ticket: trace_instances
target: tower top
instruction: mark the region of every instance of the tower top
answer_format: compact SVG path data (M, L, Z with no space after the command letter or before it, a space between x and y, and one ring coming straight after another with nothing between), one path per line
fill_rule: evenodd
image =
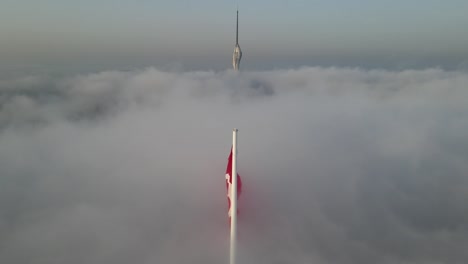
M242 52L240 48L238 37L238 32L239 16L239 12L237 8L237 12L236 31L236 42L233 55L233 60L232 62L234 70L239 70L239 66L242 55Z

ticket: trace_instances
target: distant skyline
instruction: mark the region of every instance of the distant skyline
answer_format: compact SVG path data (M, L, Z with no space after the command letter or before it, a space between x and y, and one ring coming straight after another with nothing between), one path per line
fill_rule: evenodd
M432 0L411 1L395 0L384 3L370 0L354 1L278 1L217 1L211 0L189 1L147 1L99 0L66 1L50 0L37 1L27 0L21 1L3 0L0 6L0 36L2 40L0 70L26 67L67 67L79 69L116 69L151 66L162 67L181 67L189 69L227 69L231 67L232 46L235 42L235 12L238 4L240 13L240 31L239 40L244 52L243 69L258 69L294 67L303 65L314 66L345 66L398 68L429 67L468 68L468 37L465 27L468 23L468 1L438 1Z

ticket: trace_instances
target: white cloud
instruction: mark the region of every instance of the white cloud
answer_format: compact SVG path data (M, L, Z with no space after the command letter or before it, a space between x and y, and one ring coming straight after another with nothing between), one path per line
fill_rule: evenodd
M228 244L227 207L223 180L233 127L239 128L239 165L245 188L240 204L240 258L246 263L429 263L461 263L466 261L468 213L465 209L468 163L467 143L468 113L466 106L468 74L434 69L398 72L341 68L306 68L260 72L164 72L151 68L132 72L104 72L56 80L42 76L0 81L0 243L0 262L17 263L218 263L226 260Z

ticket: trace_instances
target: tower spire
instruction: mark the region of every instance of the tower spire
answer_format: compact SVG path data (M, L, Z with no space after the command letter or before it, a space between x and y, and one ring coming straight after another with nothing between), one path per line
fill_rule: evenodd
M238 32L239 16L239 12L237 8L237 12L236 29L236 42L234 50L232 62L234 70L239 70L240 61L242 56L242 52L239 45L238 38Z
M238 44L238 27L239 13L238 9L237 8L237 13L236 28L236 44Z

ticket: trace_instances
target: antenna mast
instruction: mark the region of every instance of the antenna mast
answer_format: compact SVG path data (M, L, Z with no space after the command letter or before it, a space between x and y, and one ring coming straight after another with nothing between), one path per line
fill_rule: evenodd
M239 15L239 11L237 9L237 18L236 23L237 21L236 26L236 44L238 44L238 23L239 17L238 19Z

